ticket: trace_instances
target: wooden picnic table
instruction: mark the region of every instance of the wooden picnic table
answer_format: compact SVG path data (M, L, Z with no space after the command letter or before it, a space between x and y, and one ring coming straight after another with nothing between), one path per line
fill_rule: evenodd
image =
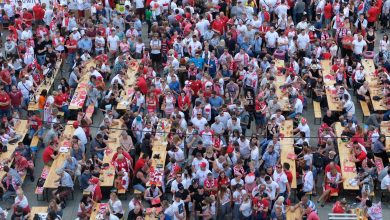
M91 67L96 67L96 62L92 60L92 61L87 62L84 66L81 77L80 78L79 83L76 89L72 99L70 103L69 104L69 110L78 110L82 108L86 99L86 95L88 90L88 84L90 77L90 71Z
M5 161L9 160L8 163L4 164L5 165L12 166L10 165L14 162L13 161L12 155L17 147L18 143L19 142L23 141L23 140L26 134L27 135L29 128L28 124L28 120L19 120L15 126L14 126L16 134L21 135L21 139L15 143L11 144L7 144L7 151L0 154L0 161ZM6 174L1 168L0 175L1 180L5 175Z
M278 102L283 112L288 112L290 111L290 107L288 95L288 91L285 90L280 87L283 86L285 84L286 76L280 73L275 76L275 82L274 80L275 88L275 93L278 98Z
M353 156L352 153L352 149L347 147L347 142L342 141L341 136L343 129L340 122L336 122L335 125L335 133L338 138L337 139L337 143L338 147L340 164L342 175L344 179L343 186L344 190L359 190L359 186L352 186L349 182L350 179L355 179L357 176L356 165L354 162L350 161L350 157Z
M294 152L294 148L293 143L294 145L293 130L293 121L291 120L285 120L281 126L280 131L280 140L281 156L280 154L281 159L281 163L288 163L290 166L290 170L293 176L292 185L291 183L291 188L295 189L297 188L296 169L296 161L288 158L289 153L290 154L295 154Z
M375 69L374 63L372 59L363 59L362 62L363 67L364 65L365 77L366 80L369 84L369 90L371 102L373 107L374 111L386 111L387 109L383 99L379 100L374 100L373 97L376 96L383 97L383 94L381 90L380 82L379 77L374 75Z
M331 69L331 61L329 60L323 60L322 59L321 64L323 75L323 80L325 87L325 93L327 98L328 108L333 112L341 112L343 107L341 102L337 95L338 94L333 91L336 91L335 85L336 83L335 77L333 72Z
M286 218L286 220L301 220L303 216L303 212L302 208L298 207L297 209L293 210L292 211L291 207L287 207Z
M134 87L136 83L136 79L135 74L137 73L138 69L138 62L137 60L133 60L129 62L129 67L127 70L126 74L127 78L124 83L124 92L121 93L119 97L121 101L117 104L117 110L125 110L129 106L134 93Z
M43 213L47 213L48 209L48 207L46 206L33 206L31 209L29 216L29 220L33 220L34 216L35 216L35 214Z
M39 97L41 93L43 90L47 90L49 92L59 71L61 66L62 60L58 60L55 65L55 70L54 68L52 76L51 78L47 78L40 84L35 92L34 97L35 95L35 100L31 101L31 99L28 106L28 111L37 111L38 109L38 103Z
M59 179L59 177L56 172L57 169L62 168L65 161L66 160L66 156L70 154L70 148L67 152L63 152L63 153L58 152L59 156L55 159L50 167L50 170L48 175L43 186L45 190L58 188L58 184L55 181ZM59 147L70 147L71 137L72 137L75 129L74 130L73 123L75 121L68 121L67 125L66 125L60 142Z
M122 132L121 127L122 129L123 121L120 119L114 119L113 122L117 124L111 126L110 129L108 144L107 145L109 149L107 152L107 149L104 153L103 163L108 163L109 167L100 174L100 186L103 187L111 187L114 185L115 175L115 168L113 164L111 163L114 153L115 155L116 150L120 145L119 139Z

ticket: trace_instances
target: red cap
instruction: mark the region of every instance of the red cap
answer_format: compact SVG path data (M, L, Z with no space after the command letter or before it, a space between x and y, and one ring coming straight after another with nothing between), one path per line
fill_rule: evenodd
M14 156L17 157L15 156L20 156L22 154L19 152L15 152Z
M76 128L80 127L79 126L79 122L78 121L74 121L73 123L73 127Z
M301 121L302 125L303 124L307 123L307 119L306 118L302 118Z
M199 166L204 168L205 167L207 166L207 163L205 162L201 162Z

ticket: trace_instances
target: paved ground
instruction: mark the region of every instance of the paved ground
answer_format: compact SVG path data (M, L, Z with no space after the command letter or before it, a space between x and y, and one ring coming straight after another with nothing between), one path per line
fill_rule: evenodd
M76 218L78 207L79 202L83 194L76 190L74 194L74 200L67 202L67 206L64 211L63 220L72 220ZM49 204L45 201L37 201L36 197L34 193L36 185L36 181L33 183L27 179L23 185L23 189L29 201L30 207L37 206L46 206ZM314 124L314 118L312 104L309 98L309 104L307 109L304 113L305 117L308 119L312 134L317 134L319 126ZM40 149L37 155L35 173L36 179L38 178L43 167L42 157L42 149ZM319 207L319 214L321 219L327 219L327 215L331 210L331 204L329 203L323 208ZM346 197L352 204L356 195L356 192L343 191L340 197ZM94 127L99 125L103 117L102 113L98 112L93 118L93 122ZM384 216L390 216L390 204L388 203L383 205L383 212ZM362 121L362 114L360 106L356 105L356 114L359 121ZM129 194L127 200L122 200L125 210L127 210L128 203L133 196ZM383 34L378 33L377 40L381 39ZM96 134L96 128L93 128L91 133ZM0 202L0 207L5 207L4 203ZM318 187L318 192L323 191ZM355 96L354 98L355 103L357 103ZM376 201L380 200L376 197ZM10 216L9 214L8 219L11 219ZM56 83L55 88L58 87ZM314 200L317 198L313 198L313 202ZM127 217L127 211L125 215ZM383 219L389 219L388 217Z

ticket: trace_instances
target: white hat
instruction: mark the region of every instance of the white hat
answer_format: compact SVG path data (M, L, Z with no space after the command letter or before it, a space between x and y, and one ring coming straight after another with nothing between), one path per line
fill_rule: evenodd
M78 29L79 28L76 27L72 28L72 31L77 31Z

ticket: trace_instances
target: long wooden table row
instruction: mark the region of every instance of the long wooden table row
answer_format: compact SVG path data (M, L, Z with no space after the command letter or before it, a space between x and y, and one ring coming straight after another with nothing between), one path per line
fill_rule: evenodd
M48 92L50 91L59 71L61 66L62 60L58 60L53 71L52 77L50 78L45 78L45 79L38 87L34 94L35 96L35 100L30 100L30 102L28 106L28 111L37 111L38 109L38 103L39 97L42 91L45 90Z
M375 71L375 68L374 63L372 59L363 59L362 62L363 67L364 65L365 78L366 80L369 84L369 90L371 102L373 107L374 111L387 111L386 106L384 102L384 99L378 100L374 100L373 97L376 96L383 97L383 95L381 89L379 77L374 75Z

